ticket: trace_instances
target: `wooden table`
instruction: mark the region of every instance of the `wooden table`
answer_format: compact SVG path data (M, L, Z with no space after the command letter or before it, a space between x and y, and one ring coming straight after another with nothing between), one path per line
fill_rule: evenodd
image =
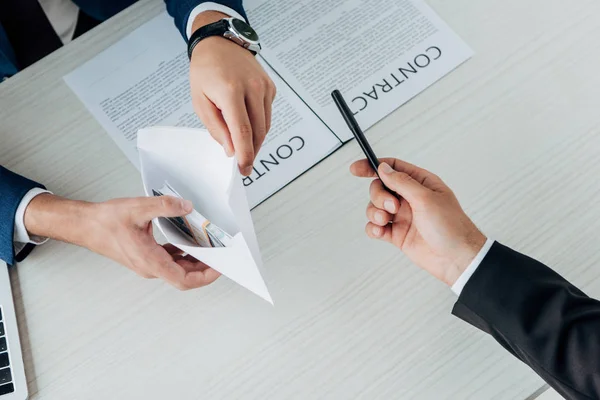
M347 166L361 155L358 146L350 143L255 210L253 215L265 262L267 283L276 303L275 308L224 278L206 289L181 293L159 281L144 281L122 267L80 248L54 242L40 247L12 273L31 397L43 399L353 399L524 399L542 391L543 381L488 337L449 314L456 296L446 287L412 265L395 248L367 239L363 233L368 183L350 177ZM593 296L600 296L600 156L600 1L521 0L430 0L431 5L477 52L473 59L368 131L374 147L437 172L454 189L468 212L487 235L545 261ZM62 80L62 76L164 9L159 0L140 3L37 64L0 85L0 163L43 184L59 195L95 201L143 194L138 173Z

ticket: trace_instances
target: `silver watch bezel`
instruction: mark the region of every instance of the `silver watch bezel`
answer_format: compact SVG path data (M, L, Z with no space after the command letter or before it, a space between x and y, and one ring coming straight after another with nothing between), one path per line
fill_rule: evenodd
M224 37L251 51L255 52L256 54L260 53L261 48L260 41L253 41L247 38L238 32L232 22L235 18L231 17L226 19L228 26L228 31L224 33Z

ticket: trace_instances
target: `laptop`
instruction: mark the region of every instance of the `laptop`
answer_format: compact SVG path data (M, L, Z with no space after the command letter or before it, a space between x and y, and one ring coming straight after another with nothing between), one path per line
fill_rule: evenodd
M0 260L0 400L26 400L28 395L23 360L11 287L7 265Z

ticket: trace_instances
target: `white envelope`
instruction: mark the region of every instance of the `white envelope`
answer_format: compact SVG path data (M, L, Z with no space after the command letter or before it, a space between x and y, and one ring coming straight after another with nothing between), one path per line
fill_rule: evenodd
M169 242L271 303L273 303L260 271L262 267L262 260L241 176L235 159L227 157L221 147L206 130L170 127L153 127L139 130L137 140L144 188L147 195L152 197L152 189L160 189L166 180L183 197L193 202L194 208L212 222L233 236L233 245L225 248L204 248L198 246L164 219L160 218L154 221Z

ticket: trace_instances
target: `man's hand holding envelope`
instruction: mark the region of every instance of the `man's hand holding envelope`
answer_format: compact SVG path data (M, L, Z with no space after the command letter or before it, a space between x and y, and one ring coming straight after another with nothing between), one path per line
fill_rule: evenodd
M219 146L205 130L168 127L154 127L140 130L138 134L138 145L143 183L147 196L156 196L167 192L192 202L194 210L189 215L206 222L191 225L192 218L179 220L158 218L155 223L168 242L176 248L229 278L271 303L271 297L261 275L262 261L241 176L235 159L227 157ZM209 225L222 231L222 235L209 234ZM215 235L220 237L221 245L215 239ZM203 242L203 232L209 240Z

